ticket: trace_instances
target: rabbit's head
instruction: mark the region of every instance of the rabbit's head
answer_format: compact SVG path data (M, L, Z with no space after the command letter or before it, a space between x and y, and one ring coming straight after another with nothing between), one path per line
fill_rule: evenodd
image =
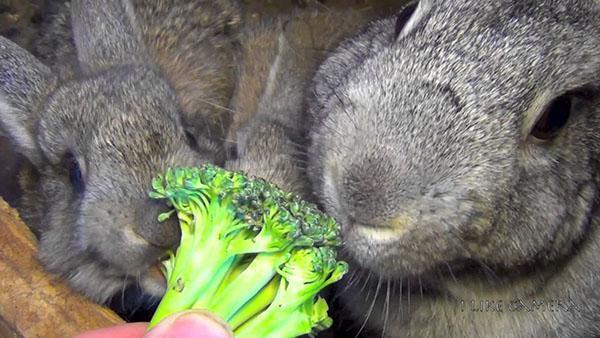
M124 1L90 1L72 2L74 37L81 74L75 80L60 83L56 74L25 51L6 39L0 39L0 109L1 125L14 142L16 148L30 160L34 168L24 181L24 201L21 211L40 237L40 258L49 270L66 277L73 287L96 301L104 302L131 282L139 282L146 293L159 296L165 287L150 271L165 250L177 244L179 228L175 219L160 224L156 218L165 206L148 198L151 179L170 166L191 166L214 160L217 147L205 142L196 142L185 131L178 102L171 86L150 60L135 21L131 5Z
M310 153L310 176L326 210L342 223L348 258L358 267L389 279L417 279L441 287L462 273L482 269L507 270L552 262L569 253L588 233L593 208L599 197L600 102L600 5L598 1L424 1L411 4L395 18L373 24L363 35L388 27L387 33L353 39L340 46L321 67L315 79L314 96L309 108L313 119Z

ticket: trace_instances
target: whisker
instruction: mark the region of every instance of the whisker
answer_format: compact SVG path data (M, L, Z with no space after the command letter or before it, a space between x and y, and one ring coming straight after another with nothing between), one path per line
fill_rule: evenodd
M410 299L411 295L410 278L408 278L407 281L407 305L408 313L410 313L411 297Z
M333 298L334 301L338 299L342 294L346 292L353 286L354 278L356 276L352 272L347 283L346 284L340 291L336 292L336 294Z
M196 99L202 102L217 108L236 114L245 114L245 112L233 110L233 109L226 107L208 100L203 98L197 97Z
M372 274L370 271L369 272L366 279L365 280L364 284L363 285L359 291L359 293L362 293L366 287Z
M484 270L486 277L491 284L497 283L501 280L497 275L492 268L491 268L481 260L474 258L470 259L481 266ZM465 246L461 242L461 229L453 226L447 226L451 235L453 235L456 239L456 244L461 247L461 249L467 253L472 257L471 251ZM444 224L447 225L447 222Z
M452 278L454 282L457 282L457 280L453 273L451 266L450 267L449 263L445 262L445 264L447 267Z
M384 310L385 312L382 333L381 337L384 338L387 326L389 314L390 302L390 281L388 278L387 282L386 297L384 305Z
M403 288L403 280L401 277L399 281L400 284L398 289L399 291L399 312L399 314L401 322L404 318L403 315L404 313L402 304L403 300L402 298Z
M128 276L129 278L129 274L127 271L125 277L123 280L121 292L121 305L122 309L125 309L125 293L127 282Z
M356 281L360 279L359 274L356 270L354 271L352 271L347 284L344 289L344 291L345 291L353 286L356 282Z
M340 103L342 107L342 110L355 129L356 130L360 130L353 119L352 118L350 112L348 111L346 106L344 102L340 97L336 91L332 89L333 94L334 94Z
M366 317L355 338L359 337L360 334L366 326L368 321L369 320L375 305L380 289L382 282L381 277L379 277L377 285L373 299L370 306Z

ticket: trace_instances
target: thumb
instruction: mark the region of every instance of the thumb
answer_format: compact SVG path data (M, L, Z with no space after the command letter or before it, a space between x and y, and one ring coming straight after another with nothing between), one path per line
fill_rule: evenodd
M178 313L165 319L147 333L143 338L233 338L233 334L230 328L219 318L213 314L203 310L190 310L184 312Z

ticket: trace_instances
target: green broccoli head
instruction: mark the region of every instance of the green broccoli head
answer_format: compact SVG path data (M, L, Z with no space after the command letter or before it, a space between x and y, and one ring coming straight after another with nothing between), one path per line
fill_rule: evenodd
M250 178L241 172L231 172L213 165L205 165L199 168L177 168L168 170L152 182L151 198L165 200L170 209L158 217L161 222L176 214L180 222L182 233L179 246L164 264L163 272L167 278L167 290L151 322L151 327L170 314L192 308L203 308L218 314L231 325L236 336L262 336L293 337L325 329L332 324L327 314L327 303L317 295L324 287L341 279L347 269L347 264L336 260L336 248L341 245L340 226L334 219L322 213L314 206L264 180ZM275 311L273 306L286 307L287 311Z

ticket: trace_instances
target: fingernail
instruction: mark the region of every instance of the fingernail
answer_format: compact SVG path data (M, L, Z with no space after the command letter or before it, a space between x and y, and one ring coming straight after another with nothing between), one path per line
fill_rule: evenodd
M234 338L230 329L221 319L210 313L202 310L192 310L174 316L174 318L168 318L162 323L157 326L146 334L145 338L223 338Z

